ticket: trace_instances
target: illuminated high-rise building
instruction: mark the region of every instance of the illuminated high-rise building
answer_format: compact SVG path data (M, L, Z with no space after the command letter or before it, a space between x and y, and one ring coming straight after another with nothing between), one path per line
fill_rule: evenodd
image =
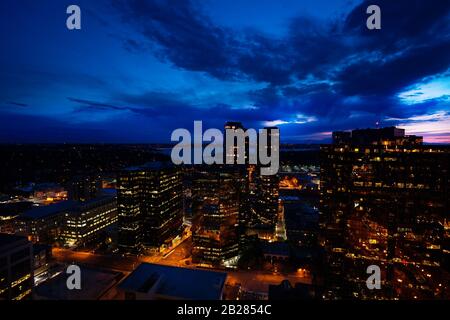
M232 168L210 167L199 173L193 182L193 208L195 219L193 226L193 247L192 251L193 261L209 265L226 265L230 263L238 256L239 244L238 228L239 206L239 179L235 179L240 174Z
M256 189L252 211L252 224L259 230L258 233L262 238L273 238L278 217L279 202L279 178L277 174L271 175L262 175L259 168L265 165L259 164L254 175ZM272 155L279 152L278 147L279 141L277 145L272 145L272 137L275 133L275 139L279 140L278 127L267 127L263 129L267 130L267 139L266 152L268 156Z
M278 176L274 175L259 175L257 178L257 194L255 208L256 220L259 225L265 226L270 230L274 229L277 221L278 215L278 211L279 203L278 205L279 193L279 180Z
M225 157L225 162L227 163L231 162L237 165L240 161L239 156L239 148L236 140L232 142L233 147L229 150L226 149L227 140L225 134L224 143L225 149L224 153ZM224 127L225 131L228 130L242 130L245 134L247 129L243 126L241 122L237 122L227 121ZM248 164L249 158L249 141L250 143L249 137L246 136L244 139L244 164Z
M141 166L128 168L120 173L118 181L118 201L119 223L118 246L122 251L131 252L139 252L143 249L158 250L181 233L182 219L182 188L181 173L178 168L169 163L154 162Z
M235 178L239 180L239 220L239 224L241 233L244 233L245 227L249 225L251 213L249 191L254 165L249 164L249 153L257 151L257 150L250 150L250 140L248 136L245 137L244 142L244 164L238 164L239 156L237 141L235 140L230 151L226 149L226 144L227 140L225 135L224 147L225 161L231 161L237 174ZM225 130L242 130L246 133L246 129L241 122L237 122L227 121L224 127Z
M135 253L141 252L142 248L142 213L141 204L143 196L143 179L144 173L136 168L135 170L130 169L120 172L117 181L117 195L118 217L118 247L122 252Z
M103 239L105 229L109 226L117 222L117 204L115 196L103 196L88 200L77 202L69 212L63 213L61 222L59 238L62 243L67 246L82 246L96 242L101 242Z
M320 213L321 243L325 249L325 263L327 272L324 276L325 285L324 298L341 298L381 299L386 298L407 298L411 299L440 298L448 288L448 281L445 277L444 269L449 257L449 178L450 150L444 147L423 145L421 136L405 136L404 129L392 128L355 130L350 133L333 133L333 144L321 146L321 179L320 188L321 196ZM381 271L381 290L369 290L366 285L367 269L371 265L378 265Z

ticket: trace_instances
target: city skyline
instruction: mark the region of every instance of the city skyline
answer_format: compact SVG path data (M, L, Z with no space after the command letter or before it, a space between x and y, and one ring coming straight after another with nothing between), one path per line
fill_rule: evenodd
M242 121L246 126L256 128L275 125L281 130L281 142L318 143L331 141L331 132L359 128L396 126L406 129L406 133L424 136L424 143L450 143L450 54L450 28L447 23L450 7L447 1L435 1L431 7L424 1L377 1L382 10L382 30L367 30L365 23L367 2L352 0L344 5L335 1L289 1L281 3L249 0L238 5L227 1L141 1L113 2L106 0L93 2L77 1L82 13L82 30L68 30L65 26L67 1L45 1L35 2L5 1L0 4L0 32L4 48L0 56L0 143L78 143L153 143L170 141L170 133L177 128L191 128L194 120L203 120L208 127L222 128L227 120Z
M142 145L79 145L65 144L43 145L1 145L5 159L0 187L0 274L3 278L0 287L0 299L100 300L209 299L274 301L295 299L336 300L344 299L381 300L440 300L449 298L450 226L448 222L449 146L423 145L423 136L406 135L404 129L393 127L333 132L333 143L314 147L291 145L280 151L280 170L274 175L265 175L257 169L262 163L252 164L247 160L243 164L173 165L160 149ZM239 157L235 145L225 154L236 161ZM225 128L244 128L242 123L227 122ZM271 152L279 149L271 145Z
M360 301L377 301L377 307L395 301L420 302L450 300L450 28L450 0L246 0L240 1L214 0L2 0L0 6L0 155L0 304L33 310L31 304L54 311L52 301L68 310L81 301L107 301L110 306L122 304L127 318L139 303L149 314L204 317L225 316L291 316L303 310L302 301L316 313L338 304L348 313Z

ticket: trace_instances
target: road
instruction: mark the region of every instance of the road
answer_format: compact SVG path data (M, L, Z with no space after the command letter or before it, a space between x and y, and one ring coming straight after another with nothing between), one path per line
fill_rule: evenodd
M270 284L278 285L284 280L289 280L293 286L296 282L297 283L311 284L311 277L307 276L303 274L278 274L260 271L227 271L228 276L227 279L227 283L232 285L236 284L240 284L245 291L257 292L260 293L267 293Z
M197 266L193 265L189 257L192 244L191 238L187 238L174 249L165 255L147 256L133 257L135 256L108 255L104 255L87 252L81 252L57 248L53 249L53 255L57 261L64 263L77 263L100 268L121 271L127 274L135 269L140 263L144 262L188 268L197 268ZM269 284L279 284L286 279L290 281L293 285L297 282L311 284L311 278L308 273L300 272L289 274L283 274L267 271L208 269L228 273L227 283L231 285L240 284L245 291L267 293Z

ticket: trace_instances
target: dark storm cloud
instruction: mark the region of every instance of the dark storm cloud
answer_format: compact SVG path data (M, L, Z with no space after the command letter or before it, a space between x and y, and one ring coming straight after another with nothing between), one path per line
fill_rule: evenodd
M427 76L433 75L447 70L450 65L450 41L444 43L440 43L418 46L407 50L397 57L387 61L379 60L373 62L365 61L361 61L350 65L342 70L335 78L340 84L340 89L344 94L351 95L372 95L376 94L380 95L393 94L406 87Z
M370 2L364 2L352 10L344 21L333 21L326 23L309 18L299 17L291 21L288 35L280 39L275 39L258 32L244 30L240 32L216 26L209 18L202 14L200 8L189 1L155 1L133 0L120 7L128 19L148 38L161 46L163 56L182 68L194 71L204 71L219 77L250 76L260 80L265 78L269 82L289 79L291 75L299 75L301 70L307 73L324 65L338 62L349 54L373 50L381 51L385 53L398 51L412 45L422 45L426 42L444 41L449 29L448 22L450 3L445 0L437 0L431 5L426 1L376 1L382 8L383 30L371 31L366 28L365 23L367 18L366 9Z
M206 71L219 79L233 77L238 70L233 67L231 49L235 40L229 37L225 31L213 25L206 17L202 16L189 1L153 1L133 0L122 3L113 2L123 13L126 21L131 21L144 36L159 45L161 59L167 59L180 68L195 71Z
M118 6L122 12L126 21L132 23L143 36L159 47L157 53L161 59L169 61L179 68L192 71L203 71L218 79L225 80L252 80L266 82L277 85L289 83L292 79L308 65L312 68L311 60L316 59L327 60L332 51L325 54L324 47L338 45L334 39L326 34L322 27L308 19L300 18L293 21L291 28L295 33L286 38L278 39L268 37L261 33L254 30L244 30L238 33L229 29L217 26L206 16L201 13L201 9L190 1L154 1L132 0ZM134 39L128 39L125 44L134 43Z
M112 137L108 131L100 129L97 127L92 127L76 125L70 125L65 122L52 118L34 115L27 115L4 112L0 112L0 143L9 143L18 141L28 143L47 143L61 142L84 143L99 142L114 141L119 137Z
M447 82L450 75L450 0L354 0L350 6L343 2L339 16L329 16L329 10L322 10L327 0L314 5L315 16L294 16L285 3L270 5L270 13L256 0L247 0L244 6L253 11L248 21L233 12L226 12L218 21L214 20L223 8L240 8L240 4L234 7L222 6L226 2L195 0L123 0L81 1L84 20L82 32L68 32L64 25L64 6L50 0L38 5L31 1L26 5L10 0L0 10L2 30L6 30L0 69L0 88L1 134L7 136L6 128L24 139L30 122L30 136L53 136L51 128L55 128L57 140L64 140L64 129L67 125L67 136L75 137L77 127L95 135L97 126L99 138L138 139L167 140L173 127L192 127L192 120L204 120L208 126L222 127L226 120L242 121L248 127L259 127L267 122L279 123L284 137L323 137L325 133L333 130L372 126L376 121L388 119L390 125L401 123L411 124L433 118L440 122L439 130L450 137L450 130L441 128L450 123ZM382 30L366 29L367 5L376 4L381 7ZM421 126L421 132L430 132L428 124ZM79 137L88 139L88 135L80 132Z
M307 89L314 89L316 85L294 83L311 76L320 79L331 80L337 85L331 88L345 95L385 95L395 93L400 89L428 75L445 71L449 65L450 53L448 27L450 1L440 0L431 3L424 1L376 1L382 8L383 30L370 31L365 27L367 2L362 3L353 9L343 21L338 20L326 23L302 17L292 20L288 35L277 40L255 31L237 31L217 26L206 16L202 14L198 6L189 1L155 1L133 0L123 7L126 17L146 38L159 46L161 58L169 61L181 68L192 71L203 71L218 79L241 80L250 79L269 83L273 86L286 86L283 90L289 95L294 91L308 93Z
M129 108L125 108L106 103L98 102L96 101L83 99L68 97L67 99L80 105L83 108L80 110L84 110L84 108L87 108L93 110L124 110Z
M122 95L117 97L127 105L132 105L137 107L129 108L134 112L153 118L167 119L179 123L184 119L188 122L205 119L219 123L223 126L223 119L237 119L253 121L261 121L267 119L269 111L265 112L264 118L264 112L248 109L236 108L230 105L223 103L219 103L212 105L205 106L196 104L191 101L187 101L183 96L168 92L149 92L139 95Z
M9 102L5 102L9 105L11 105L21 107L27 107L28 105L28 104L11 101L7 101Z
M370 2L370 4L376 4L382 8L382 29L375 32L369 31L361 21L365 20L367 16L365 12L368 2L366 1L357 6L346 18L344 26L344 31L359 37L360 43L363 49L381 50L385 53L396 52L410 45L420 45L431 42L435 40L442 41L449 31L450 26L448 25L450 3L446 0L427 1L415 0L379 0Z

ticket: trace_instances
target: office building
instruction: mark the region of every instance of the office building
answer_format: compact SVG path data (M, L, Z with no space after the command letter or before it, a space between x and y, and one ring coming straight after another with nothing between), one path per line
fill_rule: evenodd
M32 207L33 203L26 201L22 201L20 202L16 202L0 203L0 233L14 233L15 229L16 221L22 213L28 210Z
M238 141L233 141L233 147L229 150L226 149L227 140L225 135L224 151L225 157L225 163L233 163L234 169L239 172L239 176L235 175L239 181L239 215L238 221L241 235L245 232L245 229L250 222L251 212L250 187L252 176L254 172L254 164L249 164L249 158L250 152L257 152L257 150L250 150L250 139L247 135L244 140L244 164L238 164L239 160L239 154L237 145ZM246 129L241 122L229 121L225 123L224 130L241 130L245 133L247 129Z
M238 228L239 206L239 171L229 167L225 168L214 167L210 167L199 173L193 182L193 204L192 206L195 218L193 224L193 246L192 253L194 262L210 265L222 265L233 264L238 256L239 244Z
M170 163L153 162L142 166L128 168L122 171L119 176L117 189L119 218L119 227L118 244L120 249L125 252L139 253L142 249L159 250L166 246L170 246L173 239L181 234L183 211L181 170Z
M278 176L274 175L259 175L257 178L257 188L255 210L256 218L256 222L260 228L265 228L265 229L274 231L276 223L277 223L279 206L279 180Z
M224 147L225 163L230 163L238 164L242 161L239 156L238 141L234 141L230 142L233 148L228 149L226 148L227 144L226 134L225 134L224 143ZM229 130L237 131L235 130L242 130L246 134L246 129L241 122L237 122L227 121L224 127L226 133L228 129ZM243 163L248 165L249 159L249 151L250 153L249 143L250 141L247 135L244 140L244 148L243 153L244 157Z
M44 281L48 280L52 275L52 269L56 263L52 255L52 246L45 244L32 244L33 254L33 262L34 284L35 286Z
M251 232L256 232L260 238L267 239L267 240L275 238L275 228L278 220L279 204L279 178L277 174L271 175L262 175L260 172L260 167L263 166L260 162L257 167L252 172L252 180L254 180L254 196L252 197L251 212L250 221L251 219ZM277 146L272 144L272 136L276 134L275 139L279 140L279 131L277 134L278 127L267 127L263 129L267 130L267 149L266 153L270 156L274 153L278 153L279 151Z
M107 227L117 222L117 206L115 196L103 196L86 201L77 201L69 200L46 206L35 207L25 212L17 218L16 229L17 233L28 237L32 242L37 243L53 244L63 246L78 247L102 241L102 234Z
M322 146L321 151L320 219L321 241L326 253L325 298L353 298L370 299L397 298L424 299L442 297L447 286L444 274L450 251L448 246L449 224L449 177L450 151L446 147L422 145L422 137L405 135L404 129L391 128L355 130L350 133L333 133L333 144ZM369 290L366 285L367 269L371 265L378 265L382 273L381 290Z
M117 222L117 205L116 198L111 196L102 196L81 202L77 202L75 206L68 212L63 214L61 224L61 231L59 237L61 242L64 246L75 247L81 247L96 242L100 242L102 239L102 234L105 229L111 225Z
M101 181L99 177L93 176L76 176L71 179L67 184L68 196L69 200L84 201L92 199L98 197L101 189Z
M45 206L34 207L26 211L17 218L16 227L16 232L22 235L28 236L29 240L35 243L42 243L53 244L57 243L60 239L61 230L63 218L66 214L70 214L78 202L69 200Z
M33 286L33 255L32 244L24 237L0 233L0 300L19 300L31 298Z

